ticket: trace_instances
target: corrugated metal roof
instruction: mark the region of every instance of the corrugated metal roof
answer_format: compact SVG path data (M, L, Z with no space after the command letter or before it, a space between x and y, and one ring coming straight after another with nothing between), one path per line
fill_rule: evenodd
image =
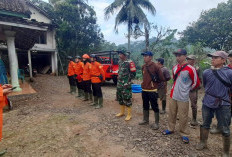
M0 10L2 11L6 11L10 12L23 14L29 16L31 13L29 9L26 4L25 0L0 0Z

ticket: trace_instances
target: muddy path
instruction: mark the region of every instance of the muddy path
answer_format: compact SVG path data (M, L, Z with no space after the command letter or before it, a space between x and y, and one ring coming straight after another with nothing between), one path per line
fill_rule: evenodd
M16 156L29 157L34 156L88 157L86 156L94 157L98 156L103 157L119 157L172 156L219 156L222 148L221 140L221 135L209 135L209 149L200 152L195 150L195 146L199 139L199 127L190 127L191 135L189 144L183 144L180 140L178 132L169 136L165 136L161 133L167 126L167 114L160 116L160 129L157 131L150 130L150 126L139 126L138 124L142 119L142 103L140 94L133 94L132 120L128 122L123 121L125 117L115 118L115 114L119 111L119 106L115 99L116 87L111 83L107 83L103 86L104 108L97 110L92 107L89 102L85 102L68 93L68 81L66 77L43 76L37 76L36 81L31 84L38 93L28 96L16 96L11 98L14 104L14 110L4 112L3 140L0 144L0 149L7 148L9 152L4 156ZM198 118L201 122L201 104L199 99L198 110ZM150 124L154 123L154 115L150 110ZM192 119L189 116L189 121Z

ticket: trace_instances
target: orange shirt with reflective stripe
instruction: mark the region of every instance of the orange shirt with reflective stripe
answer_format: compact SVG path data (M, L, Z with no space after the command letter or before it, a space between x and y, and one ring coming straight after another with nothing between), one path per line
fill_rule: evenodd
M86 81L91 80L90 71L91 67L91 63L87 62L88 63L84 64L83 73L83 81Z
M75 75L75 64L77 64L72 61L70 61L68 67L68 76L71 76Z
M98 76L100 76L101 73L102 76L104 81L105 79L105 74L103 70L103 68L101 64L99 62L95 61L96 62L92 62L91 65L92 65L91 68L91 73L90 71L91 75L91 82L94 83L100 83L102 82Z
M1 85L0 86L0 142L2 138L2 134L3 120L3 108L7 103L7 97L3 95L3 89Z

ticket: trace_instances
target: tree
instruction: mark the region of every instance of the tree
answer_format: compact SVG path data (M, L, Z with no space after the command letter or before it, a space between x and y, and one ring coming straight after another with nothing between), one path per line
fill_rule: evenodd
M128 32L128 49L130 52L130 40L133 26L135 25L139 25L148 24L148 20L142 9L142 8L147 10L153 14L155 14L155 9L151 2L148 0L116 0L106 8L105 9L105 18L108 19L109 19L110 15L115 13L119 8L120 10L116 16L115 23L115 29L117 33L118 31L118 25L122 24L123 23L127 24Z
M228 0L228 2L226 3L222 3L218 4L217 8L214 8L207 11L202 12L200 17L197 21L192 23L191 25L187 27L187 29L182 32L181 31L182 39L181 37L182 42L195 44L199 42L203 45L202 46L220 50L229 50L231 49L232 39L232 17L232 0Z
M57 44L59 49L69 55L70 55L74 56L78 54L81 55L81 54L91 52L91 51L99 49L103 38L103 36L100 30L98 25L96 23L96 14L94 10L86 4L82 3L78 3L80 2L76 0L67 0L64 2L60 3L56 5L55 12L58 18L59 27L57 30Z

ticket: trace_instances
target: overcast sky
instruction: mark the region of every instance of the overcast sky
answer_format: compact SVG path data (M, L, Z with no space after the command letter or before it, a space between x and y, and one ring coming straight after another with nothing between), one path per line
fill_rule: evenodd
M156 16L152 16L148 14L147 14L150 22L158 24L160 26L171 27L169 28L178 29L178 31L180 31L184 30L191 22L196 21L199 17L202 10L207 10L211 8L217 7L217 4L221 2L225 2L228 0L149 0L152 2L156 9ZM89 5L94 6L94 10L96 11L97 17L97 22L99 25L104 35L104 38L108 41L118 44L126 43L127 39L125 38L125 34L127 29L126 26L121 25L119 28L119 33L115 35L114 28L114 23L115 19L113 18L116 16L112 16L108 21L105 21L104 16L104 8L111 4L114 0L88 0ZM45 0L43 1L47 1L49 0Z

